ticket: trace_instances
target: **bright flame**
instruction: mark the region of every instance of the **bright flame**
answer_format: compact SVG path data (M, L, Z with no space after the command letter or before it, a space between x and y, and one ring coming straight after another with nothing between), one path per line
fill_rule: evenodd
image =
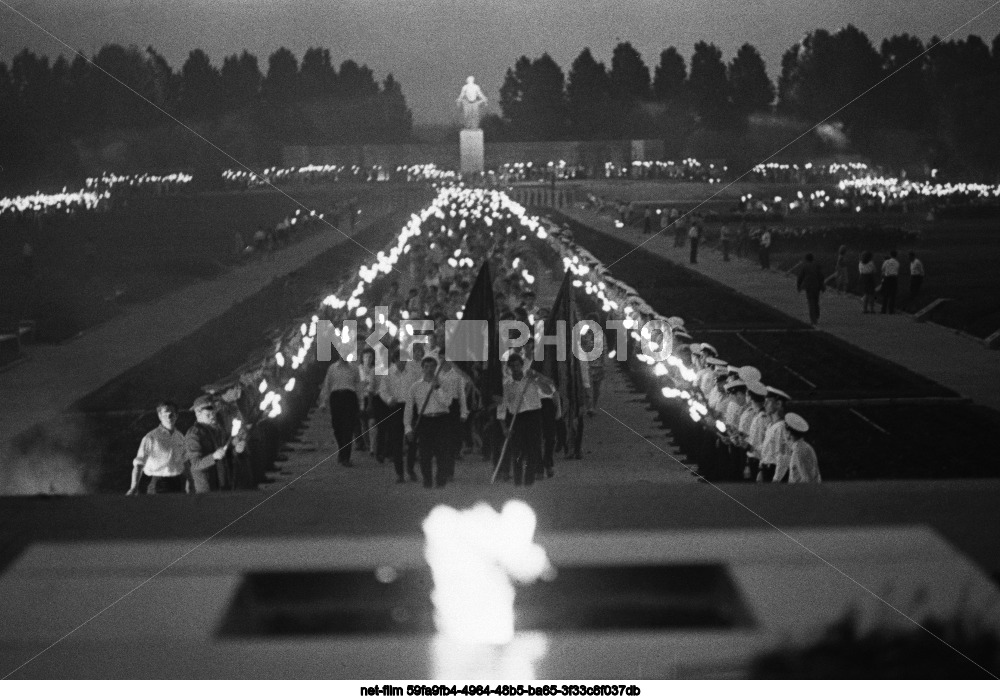
M432 570L434 585L432 598L435 608L435 625L442 636L473 643L506 644L514 638L514 582L530 583L552 571L544 550L532 541L536 525L536 516L528 505L519 501L508 501L499 514L487 504L481 502L465 512L443 505L436 506L422 524L426 538L425 557Z

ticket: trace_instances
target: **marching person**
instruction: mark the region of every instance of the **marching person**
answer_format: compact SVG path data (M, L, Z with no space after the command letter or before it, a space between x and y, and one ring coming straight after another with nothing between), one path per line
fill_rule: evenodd
M196 420L195 424L189 429L185 437L186 448L190 464L191 482L195 493L204 493L228 489L232 487L228 481L225 459L229 443L217 419L214 398L210 395L204 395L197 398L192 407Z
M320 391L320 399L322 408L329 411L332 429L338 446L338 463L345 467L351 467L352 445L359 426L360 402L360 375L357 367L343 358L335 348L331 348L332 363L328 370Z
M452 397L449 391L443 387L437 376L438 359L426 355L421 361L422 378L413 384L408 391L403 417L406 439L410 443L416 442L424 488L444 487L453 473L453 441L448 433L450 425L449 412ZM434 474L435 463L438 470Z
M130 488L126 495L136 495L140 493L160 494L165 493L184 493L189 479L189 461L187 457L185 436L175 428L179 409L174 402L168 400L159 402L156 409L160 424L145 435L141 442L134 461Z
M466 375L453 363L445 359L441 359L441 369L438 375L442 387L449 397L449 413L450 425L447 433L452 442L452 452L453 456L452 465L461 455L465 424L468 419L469 413L466 390ZM455 474L448 474L449 481Z
M541 386L554 393L555 388L551 381L534 370L524 371L524 360L519 354L512 354L506 362L511 376L505 381L503 399L504 409L511 422L508 431L509 449L512 450L513 478L515 485L531 486L541 465L542 457L542 421Z
M814 448L803 438L809 429L808 423L798 414L790 412L783 417L790 445L790 454L787 463L788 483L821 483L821 477L818 466L818 461ZM780 481L785 477L783 468L780 464L773 480Z
M404 412L405 406L412 383L407 383L406 362L401 360L399 349L394 349L392 358L392 362L387 375L378 378L378 398L385 407L386 414L379 427L379 434L382 438L384 454L391 459L397 476L397 483L405 483L404 461L405 447ZM414 469L411 465L408 474L412 481L418 480Z

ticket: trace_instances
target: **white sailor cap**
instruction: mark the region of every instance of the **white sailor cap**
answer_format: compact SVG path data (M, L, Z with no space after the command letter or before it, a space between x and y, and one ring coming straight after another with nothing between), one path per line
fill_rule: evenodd
M740 368L734 365L728 365L727 368L727 373L731 374L738 375L739 371Z
M706 343L702 343L701 346L703 352L707 351L716 356L718 355L718 351L713 345Z
M725 384L723 388L728 391L731 391L740 388L744 388L747 386L745 382L736 378L735 380L731 380Z
M769 385L766 388L768 396L774 398L780 398L786 401L792 399L789 395L783 391Z
M799 433L804 433L808 431L809 425L807 421L798 414L790 412L785 415L784 420L787 427Z
M759 397L763 398L767 396L767 387L758 380L756 381L747 381L747 386L748 392L752 393Z
M705 359L706 364L715 366L717 368L727 368L729 363L716 357L709 357ZM704 351L706 345L702 344L702 350Z
M738 374L741 379L749 384L751 382L760 380L762 376L761 372L757 368L750 366L744 366L739 369Z

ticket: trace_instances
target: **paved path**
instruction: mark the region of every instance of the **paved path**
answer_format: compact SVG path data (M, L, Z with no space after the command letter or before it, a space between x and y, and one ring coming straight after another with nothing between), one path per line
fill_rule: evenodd
M865 351L884 358L932 380L982 405L1000 410L1000 353L987 349L983 344L939 325L915 322L913 316L903 313L892 315L863 315L859 297L828 292L821 297L821 316L818 328ZM699 250L698 265L689 265L687 248L674 248L672 235L655 236L643 245L644 250L694 270L743 294L761 301L782 312L809 323L805 295L796 293L794 277L775 271L762 271L756 263L733 256L729 262L724 262L720 251L710 247ZM617 230L611 218L580 208L567 208L561 212L584 224L623 241L637 246L647 238L632 227ZM627 256L616 265L628 265ZM661 313L670 314L670 309L659 309Z
M644 395L634 390L629 383L627 369L616 362L608 362L602 387L599 410L585 422L582 460L570 460L556 454L554 479L537 482L532 489L547 490L566 484L606 485L612 488L638 483L695 483L692 467L684 467L684 457L671 442L670 433L657 423L655 409L651 408ZM374 496L402 490L416 492L425 492L419 483L396 484L394 468L390 462L378 463L368 454L352 454L353 468L339 467L334 456L337 449L327 412L314 408L305 421L301 434L284 448L287 461L279 462L279 474L274 483L261 487L266 491L276 491L293 480L302 487L292 493L304 494L327 493L332 498L341 493L362 493ZM474 498L490 485L493 464L480 460L479 454L467 454L456 465L456 476L445 490ZM551 274L536 274L536 293L541 306L552 305L560 280L552 281ZM498 493L524 492L511 484L497 482ZM403 289L407 289L410 279L404 278ZM434 500L433 492L425 498Z
M258 260L225 273L213 279L191 285L115 317L68 342L58 345L33 347L28 360L0 373L0 444L36 425L53 418L77 401L172 343L176 342L266 286L275 278L285 276L334 246L352 245L344 235L332 229L320 231L295 244L277 251L271 260ZM375 221L392 211L391 199L367 202L366 213L369 221Z

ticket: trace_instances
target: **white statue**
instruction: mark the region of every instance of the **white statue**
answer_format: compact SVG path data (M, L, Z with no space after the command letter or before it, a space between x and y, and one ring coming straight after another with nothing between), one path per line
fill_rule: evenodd
M462 108L464 128L469 129L479 129L480 113L480 106L487 104L487 99L479 86L475 83L474 76L469 76L455 103Z

